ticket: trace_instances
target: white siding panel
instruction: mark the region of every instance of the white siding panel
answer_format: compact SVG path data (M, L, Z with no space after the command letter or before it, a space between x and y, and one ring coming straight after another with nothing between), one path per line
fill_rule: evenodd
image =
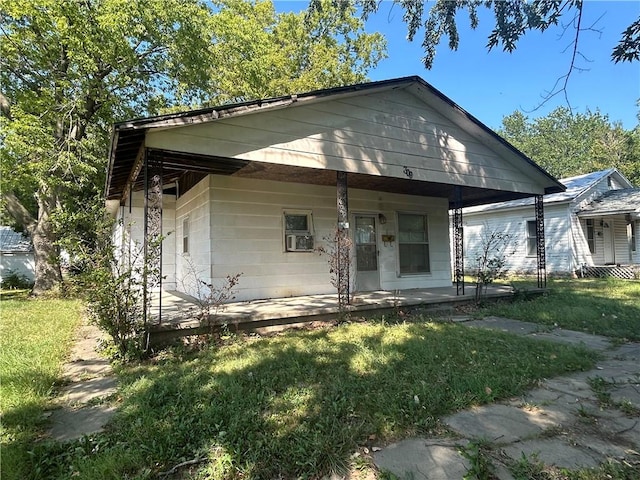
M493 151L406 92L387 92L386 94L370 95L303 106L220 120L204 124L187 126L152 132L147 135L147 146L152 147L280 164L316 168L327 168L358 173L405 178L404 167L412 168L415 180L462 184L497 189L541 193L530 175L498 157Z
M237 290L236 300L293 296L321 293L334 293L335 289L331 286L327 257L314 252L284 252L283 211L290 209L308 210L312 212L316 247L327 244L336 225L336 189L332 187L314 186L220 176L211 176L212 193L211 212L212 268L214 284L221 285L226 275L242 273ZM451 285L449 255L447 203L446 199L415 197L349 189L349 206L352 218L357 213L385 214L388 223L378 226L379 256L381 289L422 288ZM398 278L396 255L396 243L386 246L380 241L383 234L397 235L395 221L397 211L425 212L429 219L431 274Z
M467 214L463 216L465 243L465 270L471 274L477 266L477 258L482 251L483 239L492 232L501 232L509 235L509 241L496 256L500 257L504 256L508 271L515 273L531 273L537 270L537 256L527 254L527 222L535 219L535 211L532 207L500 212L471 214ZM571 251L570 223L566 210L566 206L545 207L545 230L546 264L548 273L570 273L573 267Z
M199 286L197 281L211 282L211 253L210 200L211 194L209 177L206 177L176 201L176 212L175 216L176 226L176 279L177 289L185 292L196 297ZM189 227L189 253L183 253L183 228L185 219L188 219Z

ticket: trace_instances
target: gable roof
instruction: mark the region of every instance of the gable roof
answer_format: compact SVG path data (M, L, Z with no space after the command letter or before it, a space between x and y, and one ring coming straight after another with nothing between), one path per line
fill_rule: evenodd
M612 190L608 191L579 210L578 216L585 217L590 217L620 214L630 214L632 218L640 218L640 188L631 188L627 189Z
M567 189L563 192L544 195L544 205L549 204L567 202L571 202L590 189L607 177L613 174L618 174L627 184L632 185L614 168L611 168L603 170L561 179L559 180ZM491 204L471 207L465 209L465 213L475 213L532 206L535 201L533 197L529 197L521 199Z
M31 252L33 249L30 239L26 236L19 232L14 231L10 226L0 226L0 251L5 252Z
M564 191L564 186L512 145L418 76L402 78L320 90L299 94L207 108L153 117L137 119L114 124L105 192L107 199L122 199L138 175L142 162L140 153L149 132L157 132L206 124L213 124L240 117L279 110L299 108L304 105L315 105L333 100L358 97L374 93L403 89L409 92L426 107L433 109L453 124L478 139L516 170L525 171L529 182L538 190L550 193ZM233 174L252 161L240 156L213 157L209 149L206 154L171 152L165 147L169 162L175 171L180 165L202 167L205 162L215 163L221 174ZM487 193L477 197L472 204L531 195L517 189L489 192L490 188L486 188ZM438 187L434 180L430 185ZM488 200L490 192L493 200Z

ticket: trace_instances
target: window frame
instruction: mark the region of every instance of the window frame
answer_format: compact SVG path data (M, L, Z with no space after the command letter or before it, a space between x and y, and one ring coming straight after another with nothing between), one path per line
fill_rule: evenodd
M191 217L187 216L182 219L182 254L190 254L190 218Z
M313 212L309 209L285 209L282 213L283 248L284 253L306 253L315 251L315 235L313 221ZM311 248L289 248L288 238L290 235L307 237L311 237ZM307 228L303 230L287 229L287 216L293 217L296 216L305 216L306 220Z
M631 221L630 224L631 233L630 237L631 245L631 252L636 252L637 250L637 228L638 221Z
M413 276L423 276L432 274L431 263L430 235L429 214L424 212L398 211L400 212L396 212L396 227L397 249L397 267L398 277ZM402 252L401 245L425 245L427 257L425 262L427 270L423 271L418 271L402 272ZM411 216L422 217L424 221L426 240L421 242L415 241L408 242L402 240L400 221L403 215L406 216Z
M593 218L585 220L586 235L587 243L588 247L591 254L596 254L596 243L595 222Z
M528 219L525 221L526 249L527 247L526 256L529 257L537 257L537 250L538 242L536 232L537 228L535 219ZM532 223L533 225L533 236L531 236L530 227L528 226ZM533 249L531 249L531 242L533 242Z

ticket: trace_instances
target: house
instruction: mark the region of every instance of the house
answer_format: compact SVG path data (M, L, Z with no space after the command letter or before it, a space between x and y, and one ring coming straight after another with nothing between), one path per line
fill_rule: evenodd
M628 265L640 265L640 251L637 235L640 225L640 189L635 187L615 168L604 170L560 180L566 188L565 192L544 195L546 265L548 273L577 275L610 273L633 279L632 268L619 268ZM521 273L536 271L536 259L533 199L521 199L487 205L475 206L463 209L464 225L465 259L468 266L472 266L482 247L484 239L489 232L502 232L509 236L509 241L503 246L508 270Z
M334 231L347 232L353 243L352 288L357 291L396 290L452 286L448 209L561 192L564 187L518 150L419 77L407 77L123 122L114 125L106 190L108 208L121 222L113 238L129 250L134 241L149 247L147 259L159 273L152 285L197 296L200 282L217 285L228 276L241 273L235 300L268 299L334 292L326 256L318 254L318 247L330 247ZM161 233L165 236L160 249L152 246Z
M32 244L29 238L21 233L14 230L8 226L0 226L0 283L4 283L9 275L14 274L28 282L33 282L35 277L35 267Z

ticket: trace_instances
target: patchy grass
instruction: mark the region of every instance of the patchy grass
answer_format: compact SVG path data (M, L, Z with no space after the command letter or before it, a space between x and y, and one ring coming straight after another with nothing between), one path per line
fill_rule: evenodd
M242 479L275 478L318 478L333 471L342 472L351 465L353 453L411 435L439 432L438 417L467 407L522 393L543 378L592 367L595 355L581 349L450 324L438 324L425 321L407 324L389 324L381 321L345 324L335 328L291 331L270 338L238 337L223 345L192 354L175 350L144 364L122 368L120 373L122 401L113 423L106 433L68 445L42 444L34 452L32 468L41 470L43 478L105 479L110 478L155 478L186 460L198 460L173 478Z
M485 305L477 314L483 316L492 315L505 317L595 334L636 341L640 341L640 281L606 278L602 279L573 279L569 280L553 279L548 282L548 295L527 299L525 293L520 300ZM510 281L518 291L526 292L531 283L521 278Z
M0 296L0 337L1 341L0 358L0 382L2 389L0 400L0 410L2 414L2 424L0 431L2 455L1 478L7 480L28 478L29 451L31 442L38 437L45 422L43 412L49 401L54 385L59 378L61 368L73 337L74 332L81 319L81 305L79 301L47 299L43 300L27 299L28 291L3 291Z

